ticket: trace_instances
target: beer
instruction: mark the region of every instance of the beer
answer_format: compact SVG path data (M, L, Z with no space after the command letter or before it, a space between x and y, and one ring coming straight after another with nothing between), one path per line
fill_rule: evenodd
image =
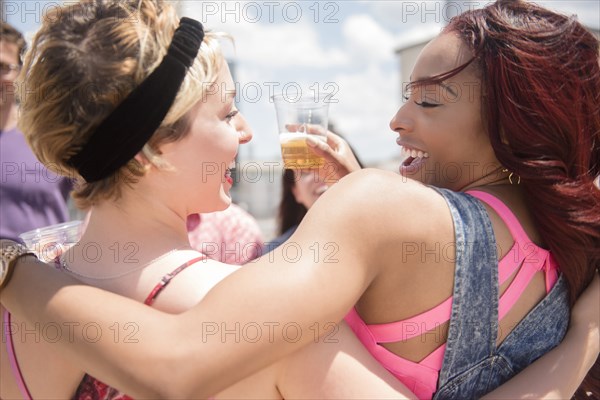
M325 163L324 159L313 152L306 142L307 135L304 133L296 133L284 132L280 134L281 151L285 169L309 169L322 167ZM322 139L323 138L317 135L312 136Z

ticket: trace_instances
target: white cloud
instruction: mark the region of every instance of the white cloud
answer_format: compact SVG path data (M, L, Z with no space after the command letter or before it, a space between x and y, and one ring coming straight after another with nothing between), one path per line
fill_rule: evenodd
M279 68L288 67L305 67L318 68L342 66L347 65L349 61L347 56L340 48L323 49L318 41L318 33L314 27L307 25L292 25L288 24L272 25L256 25L240 24L229 30L236 39L237 59L242 62L249 62L253 64Z
M340 132L346 136L364 162L369 163L389 158L397 154L397 148L394 142L394 137L389 127L389 122L397 110L399 102L399 78L396 70L383 68L379 65L372 65L368 69L351 73L336 75L335 81L339 86L340 90L336 98L339 98L339 103L331 106L330 118Z
M262 67L252 67L246 65L238 70L236 79L239 83L241 91L240 96L240 110L251 127L254 133L254 137L251 142L240 147L239 151L242 159L249 160L261 159L264 160L279 160L280 146L279 148L278 132L274 105L269 100L268 88L261 83L265 81L265 77L273 77L271 71L267 71ZM250 99L244 92L244 88L253 83L258 83L262 90L261 96L255 99Z
M354 66L358 63L388 61L393 59L395 40L393 35L384 29L371 17L364 14L350 16L344 22L342 28L342 36L338 46L326 48L321 44L317 25L304 23L292 24L287 23L275 24L254 24L243 22L232 24L224 24L221 28L235 37L236 45L236 53L235 58L239 61L272 68L299 67L316 68L330 68Z
M319 41L318 26L311 23L310 18L305 18L296 23L271 21L264 8L262 17L258 20L252 18L244 13L246 3L261 3L237 1L239 13L231 15L222 14L222 10L211 18L202 15L208 29L215 31L223 31L233 36L235 40L235 55L233 56L237 61L272 68L299 67L324 68L346 66L349 62L348 56L338 47L324 48ZM203 9L202 2L183 2L183 14L200 17Z
M392 34L387 31L370 16L365 14L351 15L344 23L343 28L343 34L346 41L345 45L349 52L359 53L360 60L366 58L370 61L387 61L393 59L394 39Z
M441 32L442 26L438 24L425 24L421 25L417 25L408 31L396 35L395 45L395 49L402 48L406 48L432 40L435 37Z
M363 2L370 10L376 19L391 29L394 28L398 31L409 30L419 25L436 24L446 24L453 15L472 9L482 7L491 1L486 0L478 1L469 0L455 1L428 0L424 1L406 1L402 0L386 1L376 1Z

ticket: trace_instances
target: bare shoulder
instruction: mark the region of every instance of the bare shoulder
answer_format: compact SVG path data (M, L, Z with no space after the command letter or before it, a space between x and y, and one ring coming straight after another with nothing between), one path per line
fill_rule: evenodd
M416 181L392 172L373 169L365 169L349 175L343 179L323 196L323 206L341 213L350 214L355 221L367 222L371 225L377 225L381 231L384 227L397 226L410 227L410 233L402 229L409 236L418 235L423 228L443 222L451 221L448 207L443 197L435 190Z
M209 291L222 280L241 267L221 263L217 261L209 259L205 259L194 264L187 268L179 274L170 282L168 287L157 299L154 305L157 308L170 313L179 313L185 311L200 302Z
M426 201L437 197L441 198L436 191L414 180L402 176L396 173L375 169L364 169L344 177L334 188L346 191L350 191L357 196L362 196L363 200L367 200L374 201L373 197L377 196L377 200L384 202L389 201L394 203L398 200L407 201Z
M310 210L307 218L325 221L340 235L352 236L357 245L369 247L377 254L387 254L390 247L409 241L416 241L422 243L439 240L441 235L445 238L453 232L451 215L445 200L437 191L420 183L391 172L372 169L366 169L349 175L328 190Z

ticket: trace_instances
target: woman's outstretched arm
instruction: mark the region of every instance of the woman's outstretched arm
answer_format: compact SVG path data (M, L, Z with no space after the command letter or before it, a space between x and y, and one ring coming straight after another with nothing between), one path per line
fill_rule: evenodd
M600 279L597 272L590 285L580 297L572 311L570 326L564 339L561 344L529 366L523 371L506 383L484 397L490 399L570 399L578 388L597 358L600 350Z
M192 398L207 397L238 381L314 340L326 325L340 320L387 263L397 264L405 232L410 232L411 240L421 240L431 226L426 220L431 214L417 213L410 207L398 207L398 204L418 204L422 207L445 210L444 200L430 189L391 173L364 170L350 175L323 195L317 205L313 206L298 230L286 245L231 275L215 287L200 304L187 312L176 316L166 314L113 294L79 284L56 271L41 268L30 260L18 265L11 281L2 294L2 301L9 310L40 326L51 324L62 328L61 344L87 372L135 396ZM401 228L399 221L412 227L410 231Z

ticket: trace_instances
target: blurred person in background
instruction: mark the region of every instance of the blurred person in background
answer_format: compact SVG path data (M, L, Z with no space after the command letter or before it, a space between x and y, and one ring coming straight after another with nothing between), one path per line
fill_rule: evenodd
M188 236L191 247L204 254L209 258L231 265L242 265L258 257L262 252L264 241L261 230L255 218L241 207L232 202L226 210L209 213L192 214L187 217L187 224Z
M324 178L320 176L318 170L308 169L285 169L282 176L282 195L278 211L278 234L280 235L268 243L269 250L277 248L287 240L295 231L309 209L314 203L329 187L330 183L326 182Z
M67 221L69 217L67 205L68 194L71 188L71 181L49 170L38 160L29 147L23 134L17 127L18 107L15 96L16 92L15 80L22 66L22 56L26 48L26 42L22 34L9 24L0 20L0 153L1 173L0 198L0 238L19 240L18 235L29 230Z

